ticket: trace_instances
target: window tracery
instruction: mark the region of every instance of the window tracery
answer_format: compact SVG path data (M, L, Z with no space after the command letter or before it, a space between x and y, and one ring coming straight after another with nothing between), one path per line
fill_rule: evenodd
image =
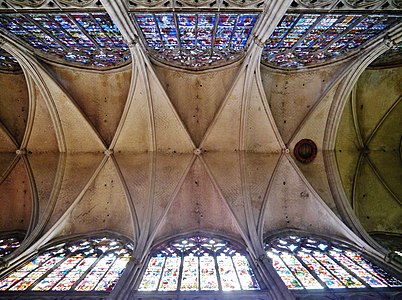
M0 49L0 70L15 71L22 69L20 67L20 66L14 56L9 53L1 48Z
M246 257L241 250L227 242L219 239L199 236L180 239L169 243L168 245L158 248L150 259L146 270L139 287L139 291L218 291L241 290L260 290L259 285Z
M391 275L358 252L343 244L325 241L309 237L304 237L293 235L283 237L279 237L266 244L267 255L271 258L273 266L278 274L289 289L299 290L302 289L321 289L328 288L333 289L352 288L402 287L402 282L398 279Z
M46 58L88 67L105 68L116 66L123 64L130 60L130 55L128 47L125 43L118 29L106 13L77 13L49 14L40 13L42 14L0 14L0 28L20 39L38 51L39 54Z
M200 68L218 63L223 63L237 59L241 57L246 47L248 39L258 16L258 13L186 13L132 13L131 16L140 29L151 56L161 61L176 65L194 68Z
M103 237L99 238L92 238L59 244L55 246L51 247L16 269L0 280L0 291L107 291L111 291L117 283L131 258L132 245L117 239Z
M351 9L361 9L372 10L384 8L389 9L400 9L402 6L400 0L294 0L291 6L293 8L309 8L326 9L330 10L335 9L342 9L346 10Z
M377 36L393 25L401 21L401 16L397 15L380 15L346 14L342 13L330 14L306 14L288 13L282 19L266 43L262 56L263 62L269 65L282 68L294 68L320 64L354 53L360 47L373 38Z

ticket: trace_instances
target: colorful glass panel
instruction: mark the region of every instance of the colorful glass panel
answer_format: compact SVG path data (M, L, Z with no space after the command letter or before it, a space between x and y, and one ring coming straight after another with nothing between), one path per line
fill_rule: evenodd
M324 288L321 285L307 270L295 256L288 253L282 253L280 256L284 262L289 268L292 272L295 275L305 288L312 289L320 289Z
M342 283L333 275L310 254L303 251L298 251L297 255L304 263L327 287L332 288L342 288L344 287Z
M271 252L267 252L267 255L271 258L272 262L273 265L278 274L289 289L300 289L303 287L300 283L284 263L280 257Z
M203 290L219 290L216 272L215 263L214 257L207 254L206 254L200 257L200 289Z
M291 289L297 289L302 287L306 289L314 289L327 287L331 289L350 288L381 287L402 287L402 282L368 260L358 253L349 249L345 245L312 239L307 237L289 236L285 238L277 238L266 245L267 255L271 258L273 266L286 285Z
M103 278L99 283L95 289L97 291L111 291L117 283L118 281L125 269L127 264L129 263L130 257L127 253L125 256L117 258L113 265L112 266Z
M243 290L258 290L259 288L257 281L253 273L250 273L250 267L246 258L238 253L236 253L232 258L235 267L241 286Z
M87 257L82 260L78 265L65 276L52 290L59 291L66 291L71 289L72 287L79 279L92 265L97 259L96 257Z
M222 290L226 291L231 290L240 290L240 286L231 258L222 254L217 257L217 262L219 269L220 278L221 280Z
M146 290L155 290L157 289L160 277L165 260L165 257L159 256L155 257L152 257L149 262L145 273L143 277L142 282L139 288L140 292L142 290L148 291Z
M177 289L179 274L179 270L181 261L181 257L173 256L171 257L167 257L166 260L164 268L163 275L161 281L159 285L159 290L163 290L170 291L175 290Z
M72 14L20 14L16 15L10 14L4 14L0 15L0 28L7 31L39 51L38 53L42 55L48 59L71 63L76 63L82 66L105 68L110 67L117 66L130 60L130 54L127 46L124 42L120 33L107 14L103 13L74 13Z
M316 64L323 63L335 58L351 53L369 40L401 21L402 16L394 15L367 15L367 16L356 14L329 14L323 15L313 14L286 14L275 29L265 45L262 58L265 63L275 66L285 68L301 67Z
M80 291L92 291L104 275L109 269L112 264L113 264L115 260L115 256L113 255L108 255L99 260L95 267L93 267L91 271L85 277L75 289L75 290Z
M17 61L12 55L1 48L0 49L0 70L7 70L12 71L21 70L20 66ZM5 240L12 239L13 238L11 238L6 238L4 239L0 239L0 257L9 254L1 254L9 251L4 251L4 249L15 249L17 244L12 240L8 242ZM18 240L18 244L19 246L19 242Z
M183 267L180 290L186 290L190 291L199 289L198 282L198 275L199 270L198 261L199 258L191 254L189 256L185 256L183 262Z
M158 291L175 290L190 291L207 290L211 291L224 290L260 290L259 286L254 274L245 256L237 249L232 246L227 242L218 239L198 236L187 238L174 241L163 247L157 249L155 254L150 260L139 287L140 291ZM181 282L180 286L177 285Z
M340 266L326 254L314 250L313 255L320 263L334 274L336 278L338 278L346 287L351 288L361 288L365 286L360 282L353 276Z
M19 248L22 238L16 237L3 237L5 238L0 238L0 257L6 256L7 255ZM0 48L0 70L2 67L2 61L1 63L2 57L2 53ZM16 69L13 67L8 65L7 64L6 69ZM17 67L15 68L19 68L19 66L17 62L16 61ZM14 59L11 55L10 58ZM12 64L15 62L10 62ZM9 54L6 52L5 52L5 53Z
M253 13L242 14L234 13L157 13L153 14L149 13L133 13L132 16L142 33L145 41L153 57L171 63L188 67L203 67L220 61L229 60L239 57L246 46L248 38L259 14Z
M56 246L48 250L0 280L0 291L23 291L27 290L38 291L67 291L71 290L84 291L89 291L93 290L102 291L111 291L124 271L131 257L132 245L118 240L106 238L91 238L91 239L72 242Z

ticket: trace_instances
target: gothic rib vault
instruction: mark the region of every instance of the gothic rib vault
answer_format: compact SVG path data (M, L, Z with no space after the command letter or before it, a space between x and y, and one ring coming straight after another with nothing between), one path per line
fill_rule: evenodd
M256 24L246 52L242 59L224 66L196 71L166 65L149 57L136 27L130 22L129 11L122 1L104 1L102 6L118 27L130 50L131 62L109 70L88 69L45 60L23 44L5 34L0 35L1 47L17 59L22 70L0 73L0 227L0 232L21 231L27 234L20 248L5 258L4 265L11 268L52 240L106 231L125 236L133 242L135 263L130 266L125 284L118 286L111 297L128 297L133 290L137 274L154 244L171 237L192 232L205 232L229 237L244 244L257 264L264 264L259 259L264 256L264 238L289 228L348 241L380 260L398 268L398 262L387 255L389 251L369 235L378 233L400 236L401 232L400 133L401 65L365 69L378 57L401 40L401 23L396 25L361 48L357 54L316 67L295 69L281 69L259 63L264 44L293 1L268 1ZM319 149L316 159L310 164L299 163L292 152L298 141L306 138L313 140ZM262 277L272 299L291 299L292 296L269 269ZM368 181L372 187L366 200L364 186ZM357 113L359 103L366 109Z

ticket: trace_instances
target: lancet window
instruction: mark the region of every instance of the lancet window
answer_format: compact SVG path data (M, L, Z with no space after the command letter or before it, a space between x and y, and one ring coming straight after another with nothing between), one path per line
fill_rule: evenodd
M10 273L0 280L0 291L79 291L111 291L117 283L131 258L132 245L121 240L104 237L98 238L90 238L71 242L61 243L46 249L39 254Z
M191 68L200 68L209 66L218 63L223 63L234 60L242 56L246 47L248 39L258 16L258 13L196 13L185 12L181 13L132 13L131 15L134 21L142 32L144 40L152 56L160 61Z
M66 63L77 64L85 67L106 68L120 65L130 60L130 55L128 47L125 43L117 27L106 13L82 13L44 14L0 14L0 29L31 46L40 55L48 59Z
M194 236L173 241L164 246L157 248L150 259L139 287L139 291L218 291L241 290L260 290L259 285L246 256L241 249L227 242L217 238Z
M345 56L357 49L395 24L400 23L402 19L400 15L350 14L341 13L327 14L306 14L288 13L282 19L266 43L262 57L263 62L269 65L282 68L294 68L319 64L338 58Z
M267 255L271 258L273 266L283 281L289 289L301 290L304 289L321 289L328 288L330 289L379 288L402 287L402 282L373 262L361 253L352 249L345 244L326 241L309 237L304 237L293 235L284 237L280 237L273 240L266 244Z

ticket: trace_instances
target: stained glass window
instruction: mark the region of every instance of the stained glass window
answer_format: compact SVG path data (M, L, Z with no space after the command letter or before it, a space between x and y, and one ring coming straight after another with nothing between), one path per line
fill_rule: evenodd
M388 273L384 270L370 261L361 254L356 251L350 249L345 245L307 237L293 236L288 236L275 239L266 245L267 255L271 258L273 266L283 281L289 289L321 289L328 288L332 289L355 288L380 287L402 287L402 282Z
M9 254L19 248L22 240L23 240L23 235L5 235L7 236L0 237L0 257L3 257Z
M196 68L204 67L219 62L226 62L241 57L246 46L249 37L258 16L258 13L186 13L133 13L132 18L142 32L145 42L153 57L162 61L182 66Z
M0 49L0 70L14 71L19 70L20 70L20 66L17 61L12 55L1 48Z
M103 68L117 66L122 64L130 60L130 55L129 50L122 37L119 31L107 14L103 13L65 13L61 14L0 14L0 29L5 30L37 50L39 54L49 59L76 64L82 66Z
M262 59L266 64L284 68L293 68L307 66L326 62L332 59L351 53L372 38L380 34L386 29L393 25L401 22L402 18L400 15L380 15L342 14L286 14L282 19L270 37L267 41L263 52Z
M197 236L177 240L157 249L149 261L148 265L139 288L140 291L199 291L256 290L260 289L258 283L246 257L241 250L227 242L216 238L212 238Z
M0 280L0 291L93 291L111 291L117 283L131 257L132 245L120 240L103 237L99 238L93 238L60 244L49 249L43 252L22 266L18 268Z

